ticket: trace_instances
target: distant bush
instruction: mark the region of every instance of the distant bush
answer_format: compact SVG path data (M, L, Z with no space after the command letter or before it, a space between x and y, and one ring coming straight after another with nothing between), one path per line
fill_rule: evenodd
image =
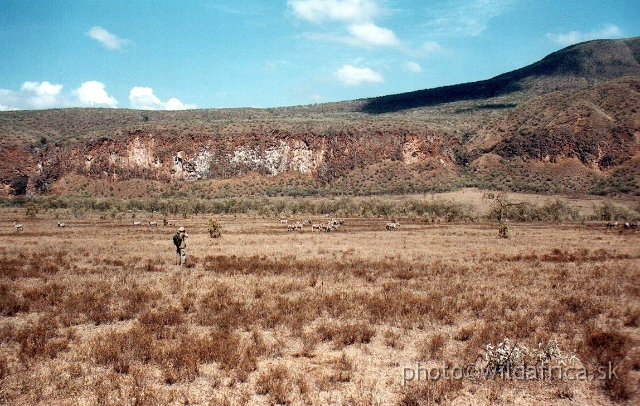
M504 208L504 216L510 220L527 222L528 221L575 221L580 219L580 214L578 210L573 207L567 202L557 198L556 200L548 202L541 206L532 203L524 202L510 205ZM500 210L498 206L494 206L487 217L494 219L498 219L499 215L498 211Z
M607 221L628 220L640 218L640 213L634 210L629 209L625 206L606 201L601 204L594 204L594 211L593 220L603 221Z

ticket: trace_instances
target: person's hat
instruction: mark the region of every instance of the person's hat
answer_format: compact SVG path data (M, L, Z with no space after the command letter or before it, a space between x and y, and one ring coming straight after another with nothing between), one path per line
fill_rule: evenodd
M185 231L185 228L183 227L179 227L178 231Z

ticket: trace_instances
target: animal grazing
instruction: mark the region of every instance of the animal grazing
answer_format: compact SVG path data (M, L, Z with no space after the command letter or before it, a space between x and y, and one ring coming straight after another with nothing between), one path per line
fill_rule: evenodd
M321 230L327 232L329 232L334 231L338 229L338 226L333 224L330 222L329 222L326 224L321 225Z
M303 226L303 224L299 222L295 222L297 223L288 223L287 226L287 230L290 231L295 231L302 230Z
M386 230L393 230L391 231L397 230L397 229L400 225L400 223L398 222L388 222L390 223L386 223Z
M66 227L66 224L58 221L57 224L58 227L62 228Z
M19 224L15 222L13 222L14 228L15 226L16 231L23 231L23 225L21 224Z
M133 224L134 226L138 226L142 224L141 223L140 221L135 221L134 219Z
M606 224L607 229L618 228L618 222L611 222L611 221L607 223Z

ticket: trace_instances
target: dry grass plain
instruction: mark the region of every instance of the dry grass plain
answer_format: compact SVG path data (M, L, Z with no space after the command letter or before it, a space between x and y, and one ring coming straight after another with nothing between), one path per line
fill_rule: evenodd
M224 236L214 240L208 237L206 215L178 220L189 231L187 267L173 266L175 255L171 240L175 227L150 227L146 225L132 226L130 220L64 219L66 228L58 228L51 212L22 222L25 230L17 233L11 225L17 214L6 208L0 215L0 403L56 405L151 405L166 404L215 405L269 404L318 405L397 405L442 404L459 405L532 404L585 405L639 404L640 393L640 231L609 231L596 223L512 224L513 238L498 239L496 223L432 224L402 221L398 231L385 231L383 219L349 218L337 232L290 232L274 218L219 217ZM472 379L402 382L406 367L476 366L488 343L496 344L506 338L531 348L554 340L564 352L576 354L572 364L591 371L611 361L620 380L565 380Z

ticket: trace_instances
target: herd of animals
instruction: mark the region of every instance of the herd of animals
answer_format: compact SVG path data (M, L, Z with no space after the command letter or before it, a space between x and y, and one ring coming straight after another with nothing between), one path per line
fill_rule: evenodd
M622 229L627 230L633 229L637 229L638 227L638 221L634 221L632 222L623 222L622 225ZM606 224L606 228L609 229L620 229L620 224L616 221L614 222L609 222Z
M279 222L287 225L287 231L302 231L305 226L306 225L310 226L312 232L321 231L329 232L338 230L340 226L344 224L344 219L330 219L325 223L314 223L310 218L306 220L294 222L284 218L280 218Z
M344 223L344 219L338 219L332 218L323 223L314 223L310 218L302 221L291 221L285 218L280 218L279 222L286 225L288 231L302 231L305 226L310 226L312 232L318 232L322 231L329 232L338 230ZM630 222L624 222L620 223L616 221L614 222L610 221L605 224L606 229L611 230L615 229L622 230L634 230L638 228L638 220ZM385 226L386 230L393 231L397 230L400 224L397 220L392 222L387 222ZM16 231L24 231L24 225L14 221L13 225ZM176 222L165 219L163 219L163 226L173 226ZM132 226L141 226L142 222L138 220L132 220ZM147 221L150 227L158 226L158 221ZM58 221L56 225L60 228L66 227L65 223Z

